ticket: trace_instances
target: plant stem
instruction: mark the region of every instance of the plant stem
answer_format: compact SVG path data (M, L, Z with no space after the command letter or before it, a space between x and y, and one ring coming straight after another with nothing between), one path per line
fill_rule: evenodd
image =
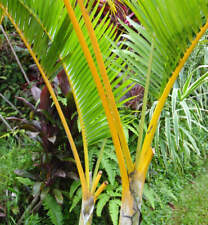
M92 221L93 212L94 208L94 198L90 193L86 199L84 199L85 197L84 195L82 199L82 205L80 215L79 225L91 225Z
M141 150L143 136L143 132L145 120L146 108L148 97L149 86L151 74L152 64L153 55L154 45L154 40L152 40L150 55L149 59L147 75L146 79L145 90L143 100L143 104L142 108L141 117L139 125L138 133L139 133L138 141L136 153L136 161L135 165L136 169L138 167L138 163L139 157Z
M98 160L97 160L93 176L92 185L92 187L94 183L97 176L101 160L102 160L103 153L104 151L105 145L107 141L107 140L106 138L103 142L101 149L99 153Z
M14 56L17 62L17 64L18 64L21 71L24 76L25 79L28 84L30 85L30 82L26 74L20 61L10 41L2 25L0 25L0 28L9 45Z
M17 224L18 225L22 224L22 223L24 219L28 212L29 214L30 211L37 202L39 198L39 193L37 194L36 195L33 199L29 206L27 207L22 215L18 221Z
M0 113L0 118L5 125L8 129L10 131L13 133L14 131L7 121L6 121L2 115ZM18 141L20 142L20 140L18 136L14 135L14 136L17 140Z
M11 107L21 115L23 115L12 102L9 101L5 96L0 93L0 95L4 101L8 103Z
M82 0L78 0L78 3L82 12L83 17L87 28L88 29L88 33L91 40L92 45L95 55L99 69L100 73L102 77L106 95L109 107L111 110L113 115L114 121L120 141L121 145L122 148L121 148L124 155L128 170L129 173L133 171L134 167L130 153L126 139L123 128L118 110L116 104L109 79L107 73L106 69L100 49L96 36L95 32L92 25L89 15L86 9Z

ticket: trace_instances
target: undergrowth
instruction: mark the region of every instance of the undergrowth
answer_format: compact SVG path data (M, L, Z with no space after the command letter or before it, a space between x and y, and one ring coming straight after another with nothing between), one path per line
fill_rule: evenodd
M200 225L207 225L208 217L208 188L207 190L208 184L208 163L206 163L205 167L201 169L200 174L198 174L197 178L187 185L185 187L183 191L180 195L178 200L175 204L175 208L173 211L173 215L171 220L169 224L180 225Z

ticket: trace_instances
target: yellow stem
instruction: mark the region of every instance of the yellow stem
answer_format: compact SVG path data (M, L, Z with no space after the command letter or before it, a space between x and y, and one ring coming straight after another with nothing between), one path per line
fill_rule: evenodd
M2 15L0 19L0 23L1 25L4 18L4 15Z
M102 184L95 193L94 198L96 202L97 198L106 187L108 184L108 182L106 181L103 183Z
M144 141L142 148L141 153L138 164L138 167L135 169L137 170L139 166L143 161L144 163L144 157L146 153L147 150L149 150L157 127L157 123L159 119L160 114L164 106L166 100L179 74L185 63L195 47L204 33L205 33L208 28L208 19L206 23L203 27L202 27L200 31L192 42L191 46L188 48L183 57L180 61L178 66L176 68L168 82L164 90L162 95L159 100L149 125L148 128Z
M104 139L101 149L99 153L97 161L95 167L93 174L92 185L92 187L94 183L97 176L98 170L103 156L105 145L107 141L107 139Z
M95 54L101 75L103 80L104 86L106 90L106 94L108 99L108 103L109 103L112 110L113 115L115 119L114 121L116 125L117 130L121 144L123 153L124 154L127 165L128 171L129 173L132 172L134 167L133 164L128 146L124 133L118 110L116 105L114 96L111 87L110 83L104 63L102 55L99 46L95 33L94 29L93 29L91 21L87 11L84 5L83 0L78 0L86 26L88 30L89 35Z
M61 108L53 89L48 79L32 49L30 45L27 41L23 34L13 19L7 11L1 4L0 6L12 23L19 34L24 43L32 57L38 68L40 72L47 87L55 105L60 118L63 126L67 135L75 160L80 178L84 194L88 192L86 181L79 156L74 142L70 131L64 115Z
M105 93L100 79L94 62L88 47L85 40L84 36L78 22L72 7L69 1L70 0L63 0L67 9L68 13L68 14L73 25L75 31L80 42L80 44L83 50L83 52L87 61L93 77L100 97L102 101L103 105L109 125L111 133L115 148L116 154L117 156L120 169L123 188L124 192L129 189L129 184L128 175L125 167L125 163L122 152L119 139L118 137L116 128L114 124L114 120L112 116L110 108L109 108Z
M94 193L95 192L95 188L96 189L102 175L102 171L99 171L93 183L92 182L92 186L91 193Z
M143 163L142 163L139 165L137 170L135 170L139 173L144 175L144 179L146 177L146 173L148 168L153 156L154 152L152 148L150 147L148 151L147 150L145 156L144 154L144 159Z

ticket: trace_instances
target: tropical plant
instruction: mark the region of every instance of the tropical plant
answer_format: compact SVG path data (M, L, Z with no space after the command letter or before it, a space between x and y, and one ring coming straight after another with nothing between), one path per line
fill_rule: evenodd
M122 201L120 215L120 224L139 224L142 194L146 173L153 154L151 146L161 111L180 71L199 40L208 28L208 0L202 0L165 0L128 1L126 2L143 26L129 20L133 30L126 27L128 34L123 36L128 40L122 44L128 48L115 50L124 60L124 62L108 49L113 47L104 36L114 39L115 35L108 26L108 22L104 23L107 19L103 19L101 23L97 24L97 20L94 16L96 9L85 8L83 1L60 1L46 1L0 0L0 9L11 21L28 49L39 69L57 109L71 146L77 166L82 188L82 204L80 220L80 224L90 224L95 201L107 183L103 183L95 193L95 188L99 182L100 174L95 175L91 186L90 179L88 156L89 146L101 139L112 136L120 170L122 185ZM135 163L133 163L124 133L120 117L117 108L120 96L112 94L118 79L114 79L120 71L124 72L126 62L135 80L145 87L142 114L139 127L139 138ZM85 161L85 174L82 167L76 147L58 101L49 80L53 78L56 71L60 68L61 63L67 75L74 97L82 130ZM142 144L145 111L147 103L148 93L159 99Z
M61 119L68 136L78 169L81 180L83 196L83 204L89 200L89 215L82 210L81 216L81 220L88 220L94 206L94 196L92 199L91 187L96 196L106 187L106 182L95 192L99 179L100 175L95 175L94 182L90 188L90 181L88 163L88 154L87 149L88 145L96 142L104 137L110 137L109 130L101 103L99 99L97 90L92 78L88 67L77 38L71 24L66 10L63 10L65 4L61 2L44 2L42 6L38 1L29 1L25 2L21 1L10 2L4 1L0 4L5 14L11 21L21 37L37 65L44 79L55 104L57 108ZM85 175L73 140L65 118L63 114L52 87L47 77L53 78L55 73L60 67L62 62L65 71L68 76L77 106L79 116L79 120L82 128L86 173ZM99 34L99 40L106 58L105 61L109 66L107 68L113 85L116 86L118 79L115 79L121 69L119 60L112 54L108 50L111 45L106 36L113 39L115 35L106 16L98 26L97 22L101 13L96 17L94 17L97 5L91 12L91 18L93 18L93 26L96 27L96 33ZM76 18L73 14L72 22L75 17L75 24L77 24L76 17L80 19L81 15L78 6L75 6ZM55 22L51 23L48 12L53 18L54 14L61 13L62 17L57 17ZM19 11L19 15L22 20L16 20L14 14L12 17L13 11L15 14ZM79 22L86 36L86 28L83 27L83 20L80 20ZM24 26L21 21L29 21L30 26ZM63 42L62 38L62 33L64 29L67 32ZM131 83L127 81L121 88L122 89L128 86ZM117 93L116 95L118 102L121 97L121 93ZM114 67L110 66L110 61L115 61ZM43 11L41 10L50 8L50 11ZM79 85L80 81L81 78L83 87ZM90 91L85 92L87 86ZM31 28L34 29L35 32L31 32ZM69 74L74 75L70 78ZM53 54L53 59L51 62L51 58ZM92 68L95 69L94 63ZM123 95L128 89L122 93ZM12 3L11 8L9 3ZM82 105L82 110L79 105ZM88 57L86 59L93 59ZM44 75L46 71L47 76Z

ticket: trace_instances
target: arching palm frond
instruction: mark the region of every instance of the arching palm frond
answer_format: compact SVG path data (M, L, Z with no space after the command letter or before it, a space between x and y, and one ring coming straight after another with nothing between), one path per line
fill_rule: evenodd
M67 13L65 9L63 1L13 0L1 0L0 3L2 8L8 13L19 28L31 46L46 74L52 80L62 63L63 63L70 81L71 87L73 90L76 103L80 113L79 116L81 121L83 120L84 129L88 144L92 144L103 138L110 137L110 133L104 111L93 80L88 66ZM109 49L111 45L108 39L115 39L115 33L113 27L109 24L110 20L106 16L101 23L98 23L102 11L97 15L95 15L97 5L91 12L91 18L93 18L93 26L95 29L103 54L107 69L109 79L113 82L122 69L121 63L119 61L114 55L109 53ZM76 5L75 9L76 15L82 28L83 32L86 36L86 40L92 51L92 47L90 41L87 35L87 31L79 9ZM118 101L124 93L119 92L116 97ZM113 61L115 61L114 66L109 65ZM127 81L124 87L126 87L129 83Z
M195 0L191 1L183 0L144 0L146 1L139 0L137 1L126 1L142 25L139 25L130 19L129 21L134 29L127 28L128 34L123 36L128 40L124 44L129 47L129 50L124 50L119 52L134 72L132 78L144 86L148 63L148 59L150 51L152 39L155 39L153 58L151 80L150 89L150 93L157 98L160 97L170 77L182 58L187 49L191 44L194 38L200 30L201 27L205 24L208 13L208 0Z

